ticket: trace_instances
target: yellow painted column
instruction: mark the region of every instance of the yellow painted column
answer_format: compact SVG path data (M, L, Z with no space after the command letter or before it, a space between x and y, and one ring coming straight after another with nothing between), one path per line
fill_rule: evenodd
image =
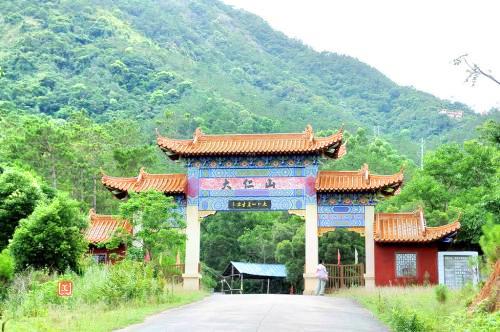
M183 275L183 288L186 290L199 290L201 275L198 270L200 258L200 224L198 206L196 205L188 205L186 209L186 244L185 267L185 271Z
M304 295L313 295L317 286L316 268L318 264L318 223L317 204L307 204L305 214L305 272L303 276L304 280Z
M366 261L365 263L366 269L364 277L365 279L365 288L375 288L375 272L374 237L374 213L375 209L374 206L365 206L365 253Z

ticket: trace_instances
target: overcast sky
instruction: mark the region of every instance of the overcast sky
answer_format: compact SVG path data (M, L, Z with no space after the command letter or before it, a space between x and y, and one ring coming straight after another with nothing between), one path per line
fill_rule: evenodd
M343 1L333 0L222 0L227 3L254 13L265 19L272 27L300 40L319 51L326 50L352 56L378 69L398 84L412 86L443 98L461 101L482 112L494 106L500 107L500 87L484 78L480 78L474 88L464 82L466 76L465 67L454 66L452 59L467 52L471 59L485 70L489 70L500 79L500 2L493 0L454 1L450 0L347 0Z

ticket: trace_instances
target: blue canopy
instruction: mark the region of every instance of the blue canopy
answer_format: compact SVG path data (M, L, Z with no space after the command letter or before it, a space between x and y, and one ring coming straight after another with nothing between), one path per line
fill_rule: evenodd
M222 276L227 276L231 275L231 266L233 266L236 271L240 274L242 274L247 278L253 278L258 279L258 277L263 278L286 278L287 274L285 265L281 264L263 264L253 263L237 262L231 261L227 268L226 268Z

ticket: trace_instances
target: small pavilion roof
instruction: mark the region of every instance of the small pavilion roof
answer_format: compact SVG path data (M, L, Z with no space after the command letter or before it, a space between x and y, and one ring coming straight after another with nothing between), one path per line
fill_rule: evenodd
M263 264L253 263L237 262L231 261L224 271L222 275L227 276L231 275L231 266L234 266L235 270L240 274L244 274L245 278L251 279L274 278L286 278L287 274L285 265L281 264Z
M132 226L127 220L121 219L117 216L97 214L94 209L89 210L90 227L86 230L84 235L87 241L94 244L110 240L113 234L118 228L122 228L130 234L134 231Z
M182 194L186 192L187 182L187 178L186 174L152 174L148 173L142 168L141 168L137 177L114 177L106 175L103 175L101 181L105 187L109 190L118 198L122 198L126 196L128 192L132 191L135 192L141 192L149 190L154 190L168 194Z
M309 124L302 133L249 134L211 135L207 135L202 132L200 128L196 129L193 139L172 139L158 135L157 142L159 146L171 159L175 160L180 157L201 156L216 155L220 156L237 155L266 155L289 154L324 154L333 158L338 158L342 156L338 153L345 153L345 145L341 151L343 133L343 129L327 137L315 137L312 127Z
M455 234L460 228L460 222L457 220L450 224L434 227L427 227L423 214L423 211L420 209L414 212L394 213L378 213L375 215L374 234L374 238L375 242L397 243L408 242L429 242L439 240Z
M354 192L365 191L374 192L379 191L386 195L393 195L398 193L404 178L403 170L393 175L382 175L370 174L367 164L364 164L360 170L356 171L319 171L316 181L316 192Z

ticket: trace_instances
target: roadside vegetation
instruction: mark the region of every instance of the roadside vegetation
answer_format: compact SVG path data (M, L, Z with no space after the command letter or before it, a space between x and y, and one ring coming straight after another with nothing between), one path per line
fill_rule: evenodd
M80 203L62 191L50 187L34 173L12 166L2 166L0 173L0 244L0 302L0 331L109 331L141 321L144 317L155 312L201 299L205 292L183 292L175 282L177 272L172 269L176 254L182 250L184 237L176 227L183 227L179 216L173 212L173 204L170 199L157 192L149 192L142 195L133 195L122 207L123 216L139 215L132 222L142 230L125 239L119 229L105 245L112 248L121 243L127 243L130 249L127 257L113 265L98 264L86 253L88 245L82 232L89 226ZM72 281L73 295L68 297L58 296L58 281Z
M498 331L500 324L500 312L490 313L480 308L472 312L468 312L467 307L471 303L477 292L477 289L469 285L459 290L450 290L441 285L434 287L387 287L370 290L363 288L354 288L341 291L335 296L344 296L353 298L359 302L368 309L378 318L396 332L414 332L443 331L493 332Z
M46 270L30 270L17 274L12 281L1 304L2 321L5 325L5 331L108 331L140 322L148 315L173 307L201 299L207 294L203 292L184 292L179 285L172 285L168 279L157 277L153 265L131 261L123 261L115 265L100 265L92 263L85 268L85 272L79 274L69 271L61 274L50 273ZM61 297L57 295L57 285L59 280L72 280L74 292L72 297Z

